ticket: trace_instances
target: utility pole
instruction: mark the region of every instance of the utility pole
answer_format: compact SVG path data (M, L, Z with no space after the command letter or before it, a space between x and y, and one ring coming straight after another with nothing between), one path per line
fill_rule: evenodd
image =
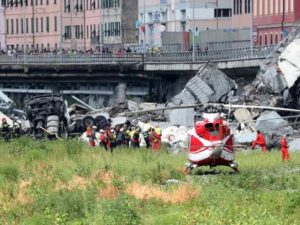
M216 0L216 11L217 9L216 17L217 15L216 21L217 25L216 26L217 31L219 27L219 21L218 17L219 19L218 11L219 7L218 2L219 4L218 0Z
M144 14L143 12L144 27L144 35L143 48L143 52L146 53L146 3L145 5L146 1L144 0L143 3L143 8Z
M63 39L64 35L63 30L63 15L64 9L63 4L62 2L64 1L59 1L61 2L60 7L60 31L61 29L60 36L61 34L60 43L60 52L62 56L63 43Z
M83 31L84 47L84 55L86 52L86 3L85 1L87 0L83 0L83 7L81 4L81 8L83 11L83 15L84 19L83 23L84 23L83 27ZM99 8L101 8L100 6Z
M193 20L192 33L193 37L192 35L192 62L196 61L195 60L195 8L194 1L196 0L192 0L192 16Z
M251 54L251 58L253 55L253 0L250 0L250 7L251 21L250 34L250 38L251 44L250 42Z

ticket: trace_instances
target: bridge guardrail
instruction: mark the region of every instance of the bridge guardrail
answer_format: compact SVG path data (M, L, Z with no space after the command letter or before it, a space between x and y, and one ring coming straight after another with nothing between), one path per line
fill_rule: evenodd
M176 63L180 62L185 63L191 63L193 59L193 53L189 51L187 52L176 52L140 53L101 54L87 55L16 55L10 56L4 55L0 55L0 64L19 65L95 65L103 63L172 63L172 62ZM250 47L244 48L238 48L214 50L204 50L195 52L195 62L214 61L248 59L262 58L266 57L274 50L275 46L268 46L264 47L254 47L252 53Z

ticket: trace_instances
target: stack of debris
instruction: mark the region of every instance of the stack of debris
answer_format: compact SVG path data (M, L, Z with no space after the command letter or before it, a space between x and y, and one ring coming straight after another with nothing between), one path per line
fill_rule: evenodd
M171 99L170 103L168 103L168 106L173 106L185 104L191 104L200 103L204 104L210 102L220 102L225 103L229 102L237 89L237 84L231 79L221 71L213 64L209 63L202 68L186 85L184 90L180 93ZM171 124L176 125L182 125L193 126L195 113L194 109L179 109L177 110L169 111L169 117Z

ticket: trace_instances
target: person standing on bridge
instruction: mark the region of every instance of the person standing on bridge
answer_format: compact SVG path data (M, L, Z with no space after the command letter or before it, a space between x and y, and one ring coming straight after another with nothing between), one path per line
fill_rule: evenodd
M256 145L259 145L262 149L263 152L267 153L268 151L267 152L266 141L264 136L258 129L256 139L257 140L253 141L252 145L252 149L254 149Z
M282 160L284 162L285 160L289 161L290 157L289 156L288 146L287 139L289 135L284 135L281 140L280 142L281 144Z

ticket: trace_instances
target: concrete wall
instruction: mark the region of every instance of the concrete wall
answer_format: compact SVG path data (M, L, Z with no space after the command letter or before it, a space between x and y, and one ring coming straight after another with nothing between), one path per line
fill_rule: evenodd
M139 31L137 27L136 29L136 24L135 24L138 19L138 0L126 0L124 1L123 2L123 14L122 18L123 36L123 43L130 44L136 44L138 43L138 39Z
M196 47L198 45L201 49L205 49L206 45L209 49L224 49L240 47L245 47L250 45L250 29L229 29L225 30L209 30L201 31L195 35L195 43ZM190 47L192 44L192 35L190 38Z

